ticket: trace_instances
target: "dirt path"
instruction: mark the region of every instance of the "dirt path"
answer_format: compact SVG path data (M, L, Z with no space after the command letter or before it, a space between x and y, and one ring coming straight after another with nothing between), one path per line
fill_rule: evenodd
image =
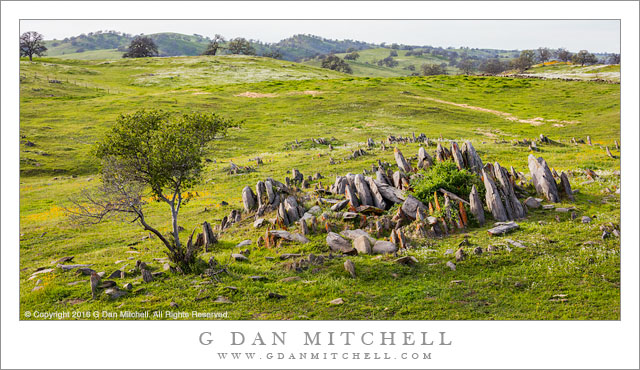
M553 123L553 126L558 127L562 127L566 124L571 124L580 123L577 121L562 121L553 119L549 120L541 117L536 117L532 119L521 119L510 113L470 105L462 103L458 103L427 97L415 96L415 98L420 99L427 100L443 104L451 105L467 109L493 114L501 117L507 120L524 123L528 123L532 125L537 126L547 123Z

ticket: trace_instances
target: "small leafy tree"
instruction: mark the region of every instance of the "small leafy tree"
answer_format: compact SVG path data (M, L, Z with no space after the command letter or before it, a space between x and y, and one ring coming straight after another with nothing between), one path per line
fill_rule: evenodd
M225 39L222 35L216 34L207 47L207 49L201 54L204 55L216 55L217 51L223 49L222 45L225 41Z
M392 49L389 54L390 57L397 57L398 55L398 54L397 50L393 49Z
M393 57L389 56L377 62L378 65L381 66L385 66L391 68L393 68L399 65L399 64Z
M156 45L150 37L146 36L136 36L131 42L126 53L123 54L122 58L133 58L152 57L158 55L158 50Z
M616 53L609 55L607 62L610 64L620 64L621 60L620 54L614 54Z
M220 135L224 135L228 128L237 126L234 122L214 114L193 113L176 118L162 111L148 111L142 110L131 114L121 115L112 128L96 146L95 154L102 162L100 175L102 180L100 189L95 194L85 190L80 197L71 200L75 208L67 210L72 218L80 222L97 223L113 216L131 217L133 222L138 222L144 229L156 235L166 247L169 258L184 272L193 272L198 251L191 242L191 237L186 246L180 242L178 216L182 206L190 199L183 194L201 180L202 156L206 145ZM148 222L145 207L150 196L155 201L166 203L170 207L172 231L168 237Z
M481 65L480 70L487 74L496 75L505 71L507 67L505 63L501 62L498 58L492 58L487 60Z
M457 66L460 70L462 70L464 74L469 75L474 70L475 64L471 59L465 59L461 61L460 61Z
M550 49L545 47L539 47L537 51L537 60L541 62L542 63L544 63L550 60L552 56L552 53Z
M352 52L344 56L344 59L347 60L355 60L359 58L361 56L355 51Z
M44 41L43 35L37 32L33 31L29 31L24 33L20 36L20 56L22 57L27 56L31 62L33 55L39 56L43 56L47 50Z
M422 75L426 76L439 75L445 75L447 74L445 66L441 65L433 64L425 64L421 65Z
M598 63L598 59L597 58L594 54L590 53L586 50L580 50L578 53L572 56L572 62L576 64L580 64L581 66L588 65L596 64Z
M523 50L520 54L520 56L512 61L512 67L520 71L524 71L530 68L535 63L536 59L536 55L535 51L531 50Z
M566 49L560 48L562 49L558 49L557 53L557 57L560 61L565 62L566 62L570 61L572 57L572 53L566 50Z
M348 63L342 59L334 55L330 55L323 59L321 64L322 68L325 68L333 70L351 74L352 70Z
M239 37L234 39L228 42L227 48L228 52L232 54L249 55L255 55L256 51L249 41L244 38Z

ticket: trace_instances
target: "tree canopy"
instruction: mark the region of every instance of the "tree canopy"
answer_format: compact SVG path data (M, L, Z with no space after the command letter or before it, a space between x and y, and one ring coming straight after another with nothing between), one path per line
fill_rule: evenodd
M136 36L131 42L126 53L123 54L123 58L133 58L152 57L158 55L158 49L155 43L150 37L146 36Z
M24 33L20 36L20 56L22 57L27 56L31 62L34 55L39 56L43 56L47 50L44 41L43 35L37 32L33 31L29 31Z
M346 73L352 73L352 70L348 63L342 59L334 55L330 55L323 59L321 67Z
M232 54L249 55L255 55L256 51L249 41L241 37L232 39L227 45L228 52Z

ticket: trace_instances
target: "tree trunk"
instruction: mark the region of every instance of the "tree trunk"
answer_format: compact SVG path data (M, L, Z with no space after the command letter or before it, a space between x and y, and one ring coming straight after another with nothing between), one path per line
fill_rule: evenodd
M176 248L179 250L181 246L179 238L178 222L177 221L178 216L178 212L175 208L174 205L171 205L172 220L173 234L175 242Z

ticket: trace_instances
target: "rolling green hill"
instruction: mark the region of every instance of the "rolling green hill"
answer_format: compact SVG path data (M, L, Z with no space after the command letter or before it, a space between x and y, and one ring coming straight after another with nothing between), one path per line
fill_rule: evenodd
M414 55L407 56L408 50L394 50L399 55L392 58L399 63L394 67L381 66L376 63L389 56L391 51L389 48L375 48L357 51L360 57L355 60L345 60L351 67L355 76L387 77L406 76L410 76L414 72L419 73L420 69L423 64L437 64L448 63L448 59L440 56L436 56L426 53L418 56ZM315 58L304 62L305 64L315 66L321 66L321 60ZM447 67L448 74L455 74L459 71L456 67ZM343 58L348 53L339 53L335 55ZM422 49L414 49L413 52L417 51ZM413 70L409 69L413 65Z

